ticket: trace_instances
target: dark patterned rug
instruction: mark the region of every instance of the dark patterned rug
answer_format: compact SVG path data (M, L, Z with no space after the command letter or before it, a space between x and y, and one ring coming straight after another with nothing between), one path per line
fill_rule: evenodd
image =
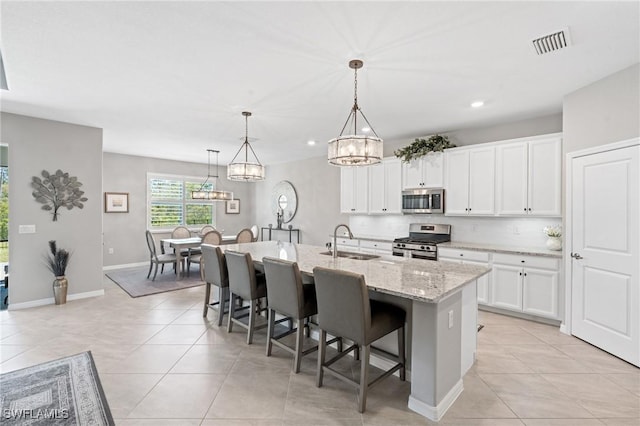
M201 280L199 270L197 266L192 266L189 276L185 276L181 280L177 281L171 265L167 265L163 274L158 271L155 281L146 278L149 269L148 266L114 270L107 273L106 276L119 286L133 298L170 291L173 291L205 284Z
M7 373L0 374L0 422L4 425L111 425L115 424L102 388L92 356L89 351Z

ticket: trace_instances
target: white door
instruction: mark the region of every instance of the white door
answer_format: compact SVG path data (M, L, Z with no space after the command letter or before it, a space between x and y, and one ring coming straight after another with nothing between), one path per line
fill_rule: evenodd
M468 211L470 215L493 215L495 211L495 147L473 149L469 151L469 209Z
M522 289L523 269L520 267L505 265L499 265L494 263L492 268L491 293L491 305L498 307L518 311L522 311Z
M369 213L384 213L385 205L385 166L384 161L375 165L369 166L369 180L368 189L369 193L368 197L369 207Z
M355 167L355 178L354 209L353 213L367 213L368 205L368 167Z
M573 158L571 162L570 213L571 238L570 249L572 254L571 271L571 311L571 333L635 365L640 366L640 252L639 248L640 232L639 220L640 210L640 175L639 170L640 146L636 145Z
M340 171L341 171L341 185L340 187L341 213L352 213L355 207L354 204L355 173L354 167L342 167Z
M422 186L422 162L421 158L416 160L413 160L407 163L402 161L402 189L408 189L417 188Z
M524 142L522 143L510 143L498 146L496 149L497 183L496 187L497 209L497 213L503 215L527 215L528 152L528 143Z
M444 156L442 152L432 152L422 157L422 165L423 187L431 187L438 188L443 187L443 170Z
M385 213L389 214L390 213L400 214L402 209L401 186L401 160L392 158L384 161L384 171L385 193Z
M468 202L469 186L469 150L445 151L445 171L446 175L445 206L445 214L460 214L467 215L469 206Z
M528 213L533 215L542 216L561 216L561 138L554 138L554 139L531 142L529 145L529 169L528 192Z
M558 314L558 288L559 272L534 268L527 268L524 270L523 289L523 312L553 318L557 318Z

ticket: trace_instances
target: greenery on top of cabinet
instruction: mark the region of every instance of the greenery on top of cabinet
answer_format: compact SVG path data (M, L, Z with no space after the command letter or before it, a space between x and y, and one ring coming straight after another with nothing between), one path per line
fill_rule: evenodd
M452 148L456 146L450 142L447 136L442 136L438 134L431 136L427 139L422 139L416 138L413 143L403 148L394 151L395 156L399 158L404 162L410 162L410 161L421 157L431 152L442 151L448 148Z

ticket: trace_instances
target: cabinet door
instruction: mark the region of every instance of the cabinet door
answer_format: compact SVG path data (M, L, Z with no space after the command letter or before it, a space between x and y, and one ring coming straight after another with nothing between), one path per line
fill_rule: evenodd
M469 176L468 180L469 184L469 202L468 206L470 215L493 215L495 212L495 147L486 147L488 148L471 149L469 152Z
M522 274L523 268L505 265L499 265L494 263L492 269L491 292L491 304L494 306L511 310L522 311Z
M445 152L445 171L446 175L445 190L445 213L452 215L464 215L468 214L468 200L469 178L469 150L459 150L457 151L449 151Z
M525 268L524 272L523 287L523 312L546 317L557 318L558 314L558 288L559 272L533 268Z
M401 160L394 158L390 158L384 161L385 206L385 213L389 213L400 214L402 209L401 186L402 170L401 172L402 165Z
M486 304L490 304L490 299L489 295L490 287L489 283L490 281L490 273L484 275L477 279L477 299L478 303ZM474 261L464 260L461 262L464 264L476 265L485 267L489 267L488 263Z
M422 159L413 160L408 163L402 161L402 189L408 189L421 187L423 182L422 175Z
M522 143L510 143L496 147L496 160L497 170L496 195L497 213L504 215L526 215L528 204L527 196L528 186L528 143L524 142Z
M529 143L529 162L528 201L529 214L541 216L561 216L561 162L562 158L560 137L552 139L537 141Z
M354 203L355 175L355 168L351 167L341 167L341 185L340 187L341 213L353 213L355 208Z
M443 187L444 181L443 169L444 157L443 152L432 152L422 157L422 169L423 185L424 187L439 188Z
M367 213L368 205L368 167L355 167L355 183L354 192L355 190L354 199L354 213Z
M369 207L368 209L369 213L385 213L385 200L386 196L385 191L386 187L385 180L385 164L383 162L370 166L369 167L369 173L368 196Z

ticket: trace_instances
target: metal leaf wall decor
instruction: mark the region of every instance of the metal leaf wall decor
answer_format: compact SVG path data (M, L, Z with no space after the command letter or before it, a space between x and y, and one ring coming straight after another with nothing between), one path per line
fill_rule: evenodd
M42 178L33 175L31 185L34 190L32 194L36 201L43 204L42 209L48 211L52 211L53 217L53 221L57 221L58 215L58 210L62 207L66 207L68 211L75 207L82 209L84 204L88 199L83 197L84 193L80 188L82 184L77 177L72 176L59 170L52 174L45 170L41 172Z

